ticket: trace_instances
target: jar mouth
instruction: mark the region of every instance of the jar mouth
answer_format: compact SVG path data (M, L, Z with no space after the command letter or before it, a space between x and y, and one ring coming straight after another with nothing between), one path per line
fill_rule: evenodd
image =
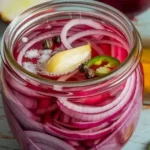
M48 85L56 85L66 87L75 87L88 86L96 84L101 84L106 86L109 85L113 86L118 84L127 78L135 69L139 63L141 55L142 46L140 37L137 31L133 25L126 16L114 8L105 4L99 2L87 0L85 3L84 0L75 0L77 1L71 0L55 0L38 5L26 11L16 18L9 26L6 30L3 37L2 42L2 52L1 50L2 58L3 62L5 63L6 62L5 58L7 61L12 68L17 71L22 72L20 73L26 76L26 77L45 84ZM81 8L87 8L93 10L93 12L96 13L95 11L104 11L110 12L106 15L111 15L111 14L120 20L120 23L128 28L130 36L132 43L130 47L130 52L127 58L119 67L103 78L99 77L82 81L67 81L65 82L53 80L39 76L39 75L32 73L23 68L21 65L19 65L10 52L8 47L12 47L10 43L8 45L7 40L9 32L14 33L13 28L18 29L14 27L16 26L19 27L19 22L20 24L25 20L23 19L27 18L26 21L31 17L33 16L29 14L32 13L35 15L38 10L46 8L52 8L55 6L59 7L59 5L72 5L76 6L80 5ZM65 12L62 8L62 13ZM53 12L56 13L58 12Z

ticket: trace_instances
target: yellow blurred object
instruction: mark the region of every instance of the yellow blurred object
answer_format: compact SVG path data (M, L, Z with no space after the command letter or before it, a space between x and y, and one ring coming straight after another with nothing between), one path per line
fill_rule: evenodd
M144 51L143 52L142 59L141 59L144 71L144 79L145 77L144 82L144 86L146 87L144 87L146 95L148 93L150 93L150 48L146 48L142 50Z
M44 2L49 1L47 0L0 0L0 15L2 19L3 20L8 22L12 21L15 17L27 9L33 6L41 3Z

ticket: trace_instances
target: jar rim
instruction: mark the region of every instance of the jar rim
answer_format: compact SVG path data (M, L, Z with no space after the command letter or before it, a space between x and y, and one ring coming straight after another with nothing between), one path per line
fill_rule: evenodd
M56 85L66 87L75 87L88 86L98 84L110 85L110 84L114 85L118 84L118 80L120 82L127 78L135 69L137 66L140 60L142 47L140 37L137 31L134 26L124 14L112 7L107 5L100 2L93 1L87 0L86 2L83 0L75 0L77 1L71 0L57 0L53 1L47 2L44 3L31 8L23 13L15 19L14 20L5 31L2 41L2 50L1 50L3 62L5 58L4 56L5 54L9 61L9 64L11 64L11 67L16 69L16 70L21 72L21 73L29 78L48 85ZM73 81L62 82L45 78L38 75L30 72L25 69L20 65L18 64L11 54L7 47L6 40L5 42L6 33L9 30L13 28L18 21L23 19L30 12L34 11L35 12L41 8L48 7L46 6L52 7L57 4L57 5L64 4L64 3L71 4L76 4L80 3L81 4L80 8L84 2L85 5L91 5L92 8L98 8L98 6L101 6L101 8L111 11L124 20L125 24L129 26L131 29L134 39L135 37L135 42L133 47L131 48L130 53L126 60L114 71L113 71L108 75L102 78L99 77L83 81L77 81L73 82ZM127 68L131 65L131 61L132 65L135 64L132 66L132 70ZM136 55L136 60L132 60L134 55ZM125 73L126 71L126 77L124 76L123 78L123 73ZM137 50L137 44L138 46L138 53ZM118 75L118 78L115 77ZM5 51L5 52L2 51L6 50Z

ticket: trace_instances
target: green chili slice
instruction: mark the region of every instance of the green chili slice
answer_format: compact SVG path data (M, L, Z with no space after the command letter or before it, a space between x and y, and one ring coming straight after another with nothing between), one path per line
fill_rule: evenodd
M103 55L101 56L97 56L91 59L87 64L87 65L89 68L93 66L93 65L97 66L101 66L100 67L96 69L95 74L95 75L100 76L104 76L110 73L112 70L120 65L120 61L119 60L115 58L110 56Z
M93 78L95 76L104 76L110 73L113 69L117 68L120 64L120 61L117 59L113 57L104 55L100 55L102 56L97 56L93 58L88 62L84 64L81 64L79 68L79 71L85 73L86 78ZM94 70L90 68L94 66L98 66L99 67L95 70Z
M95 75L100 76L104 76L110 73L111 71L112 70L106 67L99 67L97 70L96 68Z
M103 64L103 63L107 63L106 67L113 68L118 67L120 65L120 61L117 59L113 57L104 55L100 55L102 56L97 56L93 58L87 63L88 67L90 67L94 65L99 66Z

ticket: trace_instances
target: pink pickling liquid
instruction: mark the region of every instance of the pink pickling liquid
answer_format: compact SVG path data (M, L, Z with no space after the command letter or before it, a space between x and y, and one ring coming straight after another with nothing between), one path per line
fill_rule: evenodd
M25 150L48 150L49 148L67 150L120 150L129 139L131 136L137 124L140 113L142 101L142 85L143 85L141 69L140 66L128 77L128 79L121 84L106 92L95 95L91 95L98 90L89 88L78 90L72 87L68 88L59 87L53 85L48 87L31 80L26 81L26 78L18 75L10 71L8 73L8 68L3 68L2 75L3 88L4 92L3 97L5 109L9 122L14 134ZM26 69L31 72L50 79L57 80L62 76L56 77L52 77L42 69L42 65L54 54L65 49L63 44L58 45L54 45L52 49L43 50L42 45L42 41L45 39L50 39L54 36L60 35L61 30L67 20L63 20L63 21L48 23L38 27L31 33L25 35L19 40L14 49L13 54L16 61ZM105 55L112 56L120 60L121 64L125 61L128 55L127 51L120 42L112 38L92 35L87 37L82 38L76 41L71 45L74 47L85 44L87 41L91 43L92 49L92 57L99 55ZM123 34L117 29L109 25L104 24L105 30L109 31L119 36L127 42ZM74 27L69 31L68 36L72 36L77 32L84 30L90 30L91 28L83 25L81 26ZM82 73L77 72L67 81L76 81L87 80ZM68 98L60 96L64 94L70 94L73 96ZM18 134L15 126L18 126L20 131ZM109 108L106 107L111 104L114 104ZM61 141L56 141L57 138ZM63 145L60 144L62 141Z

